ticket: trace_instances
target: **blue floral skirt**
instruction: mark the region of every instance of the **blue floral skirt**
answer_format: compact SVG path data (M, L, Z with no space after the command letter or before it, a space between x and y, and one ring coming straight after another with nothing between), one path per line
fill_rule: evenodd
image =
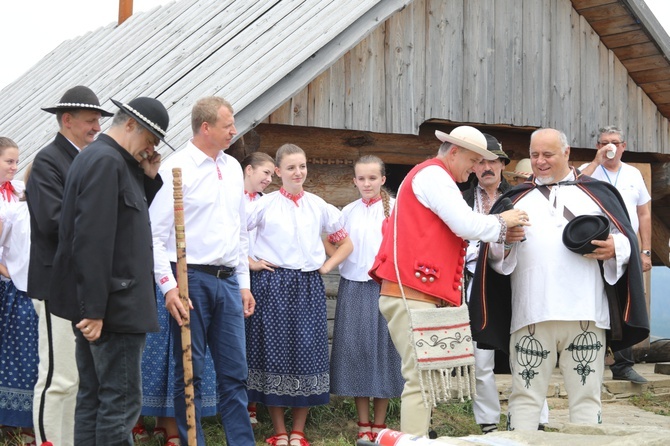
M262 403L268 406L306 407L327 404L329 400L329 375L328 342L325 287L318 271L308 272L278 268L273 272L265 270L251 273L251 288L256 301L255 314L246 319L247 358L249 369L248 388L249 400Z
M404 386L404 380L401 373L402 364L401 359L391 340L386 320L380 312L378 304L381 286L374 281L358 282L341 278L338 289L331 359L331 393L344 396L386 398L400 397Z
M157 307L160 332L147 334L146 344L142 359L142 379L143 399L142 416L174 417L174 375L175 363L172 345L172 338L169 326L169 320L171 316L165 307L164 296L156 286ZM216 416L217 408L216 377L212 357L208 348L205 359L204 375L201 382L202 404L202 417Z
M13 283L2 281L0 285L0 425L29 428L33 427L33 389L37 379L38 367L38 317L31 300L24 292L17 290Z

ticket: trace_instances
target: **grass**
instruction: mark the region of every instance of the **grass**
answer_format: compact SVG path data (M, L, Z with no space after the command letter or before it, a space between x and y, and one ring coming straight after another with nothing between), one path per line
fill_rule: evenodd
M655 395L650 392L646 392L638 396L633 396L629 398L629 403L644 410L657 414L657 415L670 416L670 398L666 395Z
M356 423L357 419L355 406L353 398L337 397L333 396L329 405L311 408L305 432L312 446L341 446L354 444L357 437L358 428ZM481 433L479 426L474 421L471 402L442 404L434 411L433 426L439 436L462 436ZM255 428L256 446L265 445L265 439L273 435L272 426L266 410L259 405L258 412L259 426ZM204 426L207 435L206 440L208 445L217 446L225 445L221 426L216 417L204 420ZM390 403L386 423L389 428L398 430L400 421L400 399L392 399ZM290 426L290 413L287 412L287 425Z
M342 446L354 444L357 436L355 401L351 398L332 396L330 405L311 408L305 432L312 446ZM433 412L433 427L438 436L458 437L482 433L474 420L471 400L461 403L440 404ZM627 403L659 415L670 416L670 397L647 392L641 395L629 397ZM203 425L207 446L222 446L226 444L223 438L223 429L217 417L203 418ZM254 430L257 446L265 445L265 439L273 435L272 426L267 412L263 406L259 405L258 410L259 425ZM390 429L399 429L400 407L400 399L392 399L389 405L387 424ZM18 446L19 442L13 442L0 436L0 446ZM506 422L505 414L506 409L503 405L499 429L504 431ZM145 422L148 428L152 428L153 420L146 417ZM146 446L159 446L158 442L146 443ZM290 412L287 412L287 425L290 426Z
M314 407L310 411L305 433L312 446L349 446L355 443L358 431L355 405L353 398L332 396L330 405ZM462 436L481 433L479 427L474 420L471 402L441 404L433 413L433 426L439 436ZM203 418L203 428L205 432L207 446L222 446L226 444L223 438L223 430L218 417ZM266 409L259 404L258 411L259 424L254 430L257 446L266 445L265 440L273 434L271 422ZM392 399L390 403L387 418L387 426L392 429L399 430L400 406L400 399ZM16 446L20 443L0 439L0 446ZM146 418L145 422L149 430L153 425L152 418ZM145 446L159 446L159 442L149 442ZM290 429L290 412L287 412L287 425Z

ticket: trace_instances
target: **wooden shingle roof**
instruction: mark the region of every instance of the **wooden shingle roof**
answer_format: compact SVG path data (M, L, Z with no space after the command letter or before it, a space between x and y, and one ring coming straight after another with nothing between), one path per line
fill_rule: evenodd
M1 91L0 134L12 137L20 145L22 166L32 159L36 151L52 140L57 130L55 117L39 109L56 103L66 89L79 84L88 86L96 93L107 110L116 111L109 98L126 101L138 96L157 97L168 109L171 118L167 138L173 145L182 146L191 136L190 113L193 103L202 96L219 95L230 101L235 109L238 132L242 134L269 114L355 45L394 12L405 7L411 0L181 0L144 13L137 13L119 26L113 24L61 44L22 77Z
M603 44L613 52L626 68L630 76L657 106L660 113L670 119L670 38L643 0L571 0L575 10L584 17L600 37Z

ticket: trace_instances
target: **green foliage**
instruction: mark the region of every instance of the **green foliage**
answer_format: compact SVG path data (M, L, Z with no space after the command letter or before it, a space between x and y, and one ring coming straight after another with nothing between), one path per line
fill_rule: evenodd
M666 416L670 416L670 401L666 396L656 395L650 392L645 392L638 396L633 396L628 399L630 403L637 407L656 414Z

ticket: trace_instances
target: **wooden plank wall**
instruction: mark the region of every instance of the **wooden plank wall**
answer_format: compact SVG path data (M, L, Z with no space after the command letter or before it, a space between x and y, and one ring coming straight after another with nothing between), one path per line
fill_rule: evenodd
M559 128L567 133L571 146L593 147L597 129L608 124L617 124L625 130L629 151L670 153L670 132L667 119L662 116L649 98L634 82L616 56L601 43L599 36L567 0L418 0L389 19L297 95L268 117L265 122L391 133L417 134L422 123L430 119L442 119L459 122Z

